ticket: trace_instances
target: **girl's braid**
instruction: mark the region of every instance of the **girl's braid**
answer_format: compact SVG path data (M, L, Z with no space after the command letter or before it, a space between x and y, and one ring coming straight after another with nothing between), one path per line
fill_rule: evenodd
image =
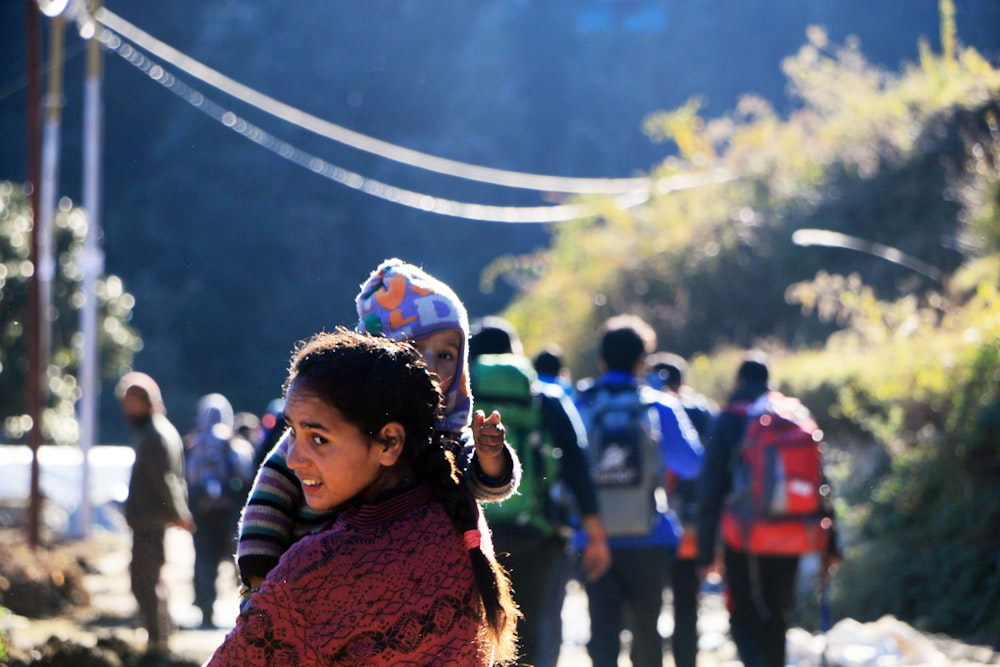
M479 529L480 510L475 500L461 481L453 449L441 441L440 435L436 435L435 446L423 448L414 463L417 476L430 484L433 496L444 508L458 531L462 535L469 553L483 605L483 610L489 631L487 639L493 650L494 658L498 664L508 664L516 658L516 623L520 614L512 597L509 578L501 565L481 548Z

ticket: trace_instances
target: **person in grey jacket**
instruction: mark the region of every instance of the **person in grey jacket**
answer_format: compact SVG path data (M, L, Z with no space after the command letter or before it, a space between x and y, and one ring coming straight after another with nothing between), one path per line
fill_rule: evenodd
M166 588L161 579L161 571L165 561L164 541L166 528L173 525L193 531L193 522L187 505L183 463L183 446L180 434L168 419L158 385L148 374L130 371L119 380L116 391L125 418L134 430L135 459L130 480L128 497L124 505L125 518L133 533L132 555L130 567L131 588L148 634L148 643L151 648L166 648L172 625L168 610Z

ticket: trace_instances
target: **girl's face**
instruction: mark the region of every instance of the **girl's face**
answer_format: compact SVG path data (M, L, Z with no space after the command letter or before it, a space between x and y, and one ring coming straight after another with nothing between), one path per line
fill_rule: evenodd
M290 430L290 448L287 459L288 466L299 479L306 503L310 508L319 511L331 510L357 497L363 501L371 498L383 487L378 483L384 472L383 466L388 466L395 462L395 458L387 459L387 451L383 444L364 434L354 425L346 421L338 409L326 403L296 380L291 385L287 393L284 414Z
M431 372L437 376L443 395L448 392L457 374L463 337L461 331L454 329L449 329L432 334L426 337L414 340L413 344L421 351L424 361Z

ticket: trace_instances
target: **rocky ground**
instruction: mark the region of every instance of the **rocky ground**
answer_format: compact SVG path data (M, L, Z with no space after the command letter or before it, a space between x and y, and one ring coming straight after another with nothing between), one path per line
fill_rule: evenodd
M220 569L215 619L222 627L216 630L195 629L201 615L192 606L191 578L193 551L190 534L174 529L167 531L168 563L164 573L170 590L171 611L179 630L171 637L169 654L144 654L145 632L140 629L128 582L129 536L102 530L85 540L71 541L30 552L21 529L0 530L0 598L7 609L0 618L0 665L21 666L126 667L190 667L202 664L221 641L239 611L234 570L229 564ZM1000 663L1000 656L990 649L969 646L941 637L926 636L889 617L875 624L858 624L848 619L837 624L825 638L794 628L789 634L789 665L818 665L825 646L830 667L890 667L896 665L962 665L966 667ZM701 647L698 664L702 667L733 667L740 664L728 635L727 617L719 594L705 593L700 614ZM585 646L589 633L585 593L571 581L564 610L564 643L558 667L589 667ZM661 632L667 637L672 630L668 604L661 619ZM667 653L665 667L674 665ZM623 656L620 664L624 667L630 662Z

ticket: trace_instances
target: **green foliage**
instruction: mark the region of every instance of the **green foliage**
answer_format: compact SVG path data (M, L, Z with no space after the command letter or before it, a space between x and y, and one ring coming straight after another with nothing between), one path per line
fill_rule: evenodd
M645 120L644 127L647 134L653 141L661 142L669 139L675 142L682 157L693 164L706 164L715 159L716 155L713 146L704 134L704 120L697 114L702 102L696 98L690 100L678 110L653 114Z
M957 29L955 19L955 9L953 0L939 0L939 11L941 18L941 40L943 57L946 63L950 65L954 63L956 52L956 45Z
M4 442L18 441L32 426L26 413L28 288L33 271L31 260L31 236L33 227L29 202L23 188L9 182L0 182L0 417ZM56 213L54 247L57 269L52 288L51 347L46 371L48 402L43 408L42 431L44 440L60 444L74 443L79 440L74 408L80 393L77 377L83 342L79 332L78 313L86 298L81 289L82 274L80 263L87 222L85 212L63 197ZM99 302L99 315L101 371L104 378L117 378L127 367L142 344L136 332L128 325L134 301L117 276L105 276L97 281L96 291Z
M769 353L776 387L803 398L826 432L847 559L835 587L837 611L866 621L890 613L926 628L990 643L1000 642L1000 533L1000 490L1000 290L1000 74L973 50L957 48L952 3L942 0L942 57L922 43L919 63L892 74L868 65L854 40L833 49L821 28L810 29L806 46L783 64L791 92L802 106L782 120L761 100L747 96L728 118L700 119L697 101L647 119L646 130L655 140L674 140L681 152L653 174L655 183L679 174L733 175L694 189L654 191L646 205L627 211L608 206L596 217L557 229L550 252L495 262L493 273L517 276L524 292L505 314L521 329L528 352L552 341L561 344L575 376L596 372L593 329L606 317L628 311L654 324L661 346L691 358L690 383L721 403L729 391L743 349L759 346ZM832 230L860 241L842 248L798 248L791 234L802 227ZM940 270L940 281L905 268L902 252Z
M841 597L845 611L860 619L874 619L889 611L933 630L992 644L1000 637L1000 620L995 613L1000 603L1000 537L995 528L1000 520L1000 489L996 484L1000 470L1000 344L995 340L975 347L958 368L954 399L947 408L947 428L924 434L893 458L891 471L874 490L871 503L862 509L858 544L850 551L841 579Z
M0 660L6 660L9 656L9 651L8 647L10 642L9 634L5 629L0 632ZM0 616L5 615L10 612L4 607L0 606Z
M787 344L818 343L838 327L836 322L799 317L786 296L787 285L813 279L819 266L843 275L857 273L878 297L928 288L914 273L871 256L839 250L798 248L791 241L791 232L804 227L831 229L895 247L949 272L958 266L963 257L939 244L942 237L960 238L963 249L985 250L997 228L997 127L1000 75L972 50L962 50L949 60L924 51L921 63L894 75L868 65L854 40L839 48L830 47L823 29L813 28L806 45L783 64L791 92L802 106L783 121L761 99L745 97L731 116L709 120L699 118L697 100L676 111L651 115L645 129L656 139L673 139L681 148L681 157L668 159L653 175L658 184L677 174L736 175L698 188L653 192L649 203L632 210L618 210L609 202L599 217L556 229L551 250L523 259L502 258L490 268L491 274L507 274L524 292L506 314L521 327L528 348L559 340L575 373L592 371L592 350L572 340L609 315L630 311L648 317L667 347L689 355L719 344L750 346L763 337L775 337ZM702 169L706 155L718 156L711 170Z
M1000 154L1000 121L996 110L990 110L983 118L988 132L978 133L968 143L966 173L968 177L959 190L959 196L968 215L967 235L970 244L991 252L1000 252L1000 226L996 222L1000 217L1000 162L997 158Z

